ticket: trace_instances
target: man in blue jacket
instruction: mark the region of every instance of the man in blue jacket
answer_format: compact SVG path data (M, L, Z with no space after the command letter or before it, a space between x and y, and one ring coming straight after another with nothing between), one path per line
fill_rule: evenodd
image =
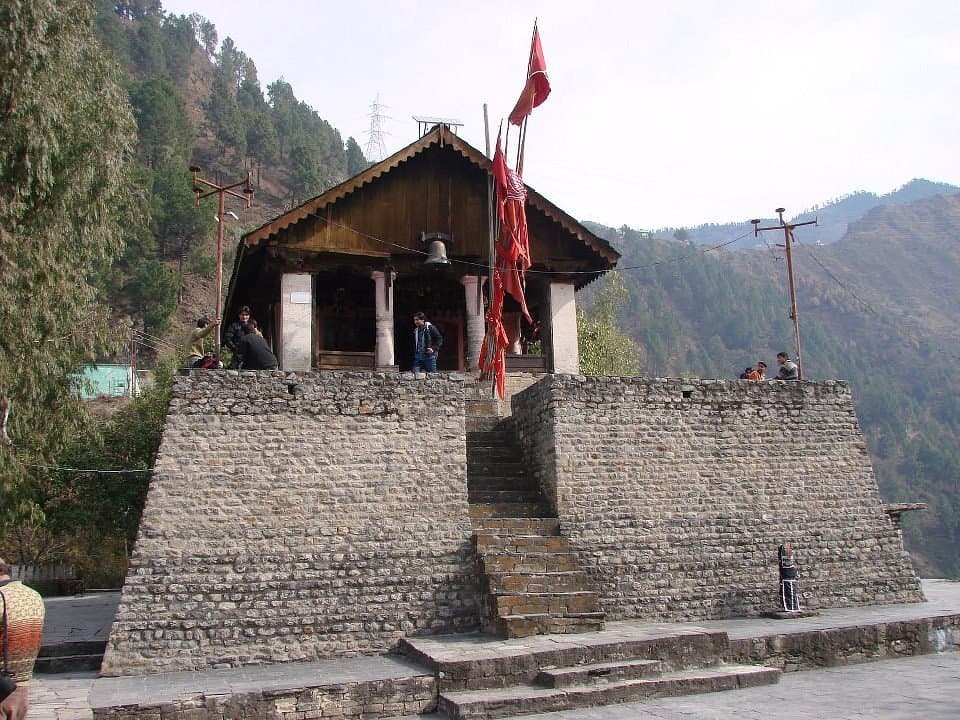
M413 315L414 331L414 345L415 351L411 371L415 373L424 370L431 373L437 371L437 355L443 341L441 333L434 325L427 321L423 312L417 312Z

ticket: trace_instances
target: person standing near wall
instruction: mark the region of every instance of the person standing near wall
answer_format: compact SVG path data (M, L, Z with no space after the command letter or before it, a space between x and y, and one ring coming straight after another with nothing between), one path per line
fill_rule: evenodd
M206 337L210 335L220 323L219 317L212 322L207 317L203 317L197 320L196 327L192 330L188 344L187 361L187 367L199 367L203 362L207 352L204 341Z
M795 362L790 359L786 352L781 352L777 354L777 359L779 366L779 370L776 379L781 380L799 380L798 368Z
M0 702L0 716L8 720L21 720L26 717L29 705L28 684L32 677L34 664L40 648L45 610L42 599L38 593L21 582L10 580L11 566L0 557L0 611L3 615L0 624L4 668L17 687Z
M441 333L433 324L427 321L423 312L417 312L413 315L415 348L411 371L415 373L422 370L433 373L437 371L437 358L439 349L443 342Z

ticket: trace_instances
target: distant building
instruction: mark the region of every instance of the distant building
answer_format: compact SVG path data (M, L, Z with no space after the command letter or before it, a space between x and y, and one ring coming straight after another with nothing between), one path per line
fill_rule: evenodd
M140 379L137 372L129 365L119 364L90 364L84 366L82 374L75 379L81 398L87 400L102 397L109 397L138 396L140 392Z

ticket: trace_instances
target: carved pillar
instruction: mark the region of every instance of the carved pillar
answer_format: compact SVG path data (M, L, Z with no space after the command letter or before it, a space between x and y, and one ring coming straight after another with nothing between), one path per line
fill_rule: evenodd
M313 314L312 275L303 273L284 273L281 280L280 317L280 348L277 354L281 369L293 371L310 371L312 364L312 328Z
M465 363L467 372L478 372L478 364L481 348L485 333L485 326L482 288L487 278L470 275L466 275L459 278L465 290L465 311L467 350Z
M376 330L375 360L377 369L396 369L394 353L393 282L397 273L389 273L389 279L384 271L372 271L371 276L375 284Z
M552 371L556 373L579 374L578 336L576 320L575 289L573 283L552 282L549 286L550 332L550 352Z

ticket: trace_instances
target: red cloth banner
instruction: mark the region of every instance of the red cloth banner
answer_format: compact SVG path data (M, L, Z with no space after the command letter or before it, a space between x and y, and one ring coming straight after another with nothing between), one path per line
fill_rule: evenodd
M511 124L519 126L532 111L546 100L550 93L551 89L538 30L535 25L528 65L527 79L523 90L509 118Z
M505 350L509 343L502 321L504 300L507 293L516 300L528 322L532 322L525 300L524 287L524 274L531 265L528 234L525 210L526 188L520 175L507 166L499 134L493 164L494 189L500 228L495 244L495 264L491 300L486 317L486 331L478 364L483 377L493 375L498 394L503 399L505 391Z

